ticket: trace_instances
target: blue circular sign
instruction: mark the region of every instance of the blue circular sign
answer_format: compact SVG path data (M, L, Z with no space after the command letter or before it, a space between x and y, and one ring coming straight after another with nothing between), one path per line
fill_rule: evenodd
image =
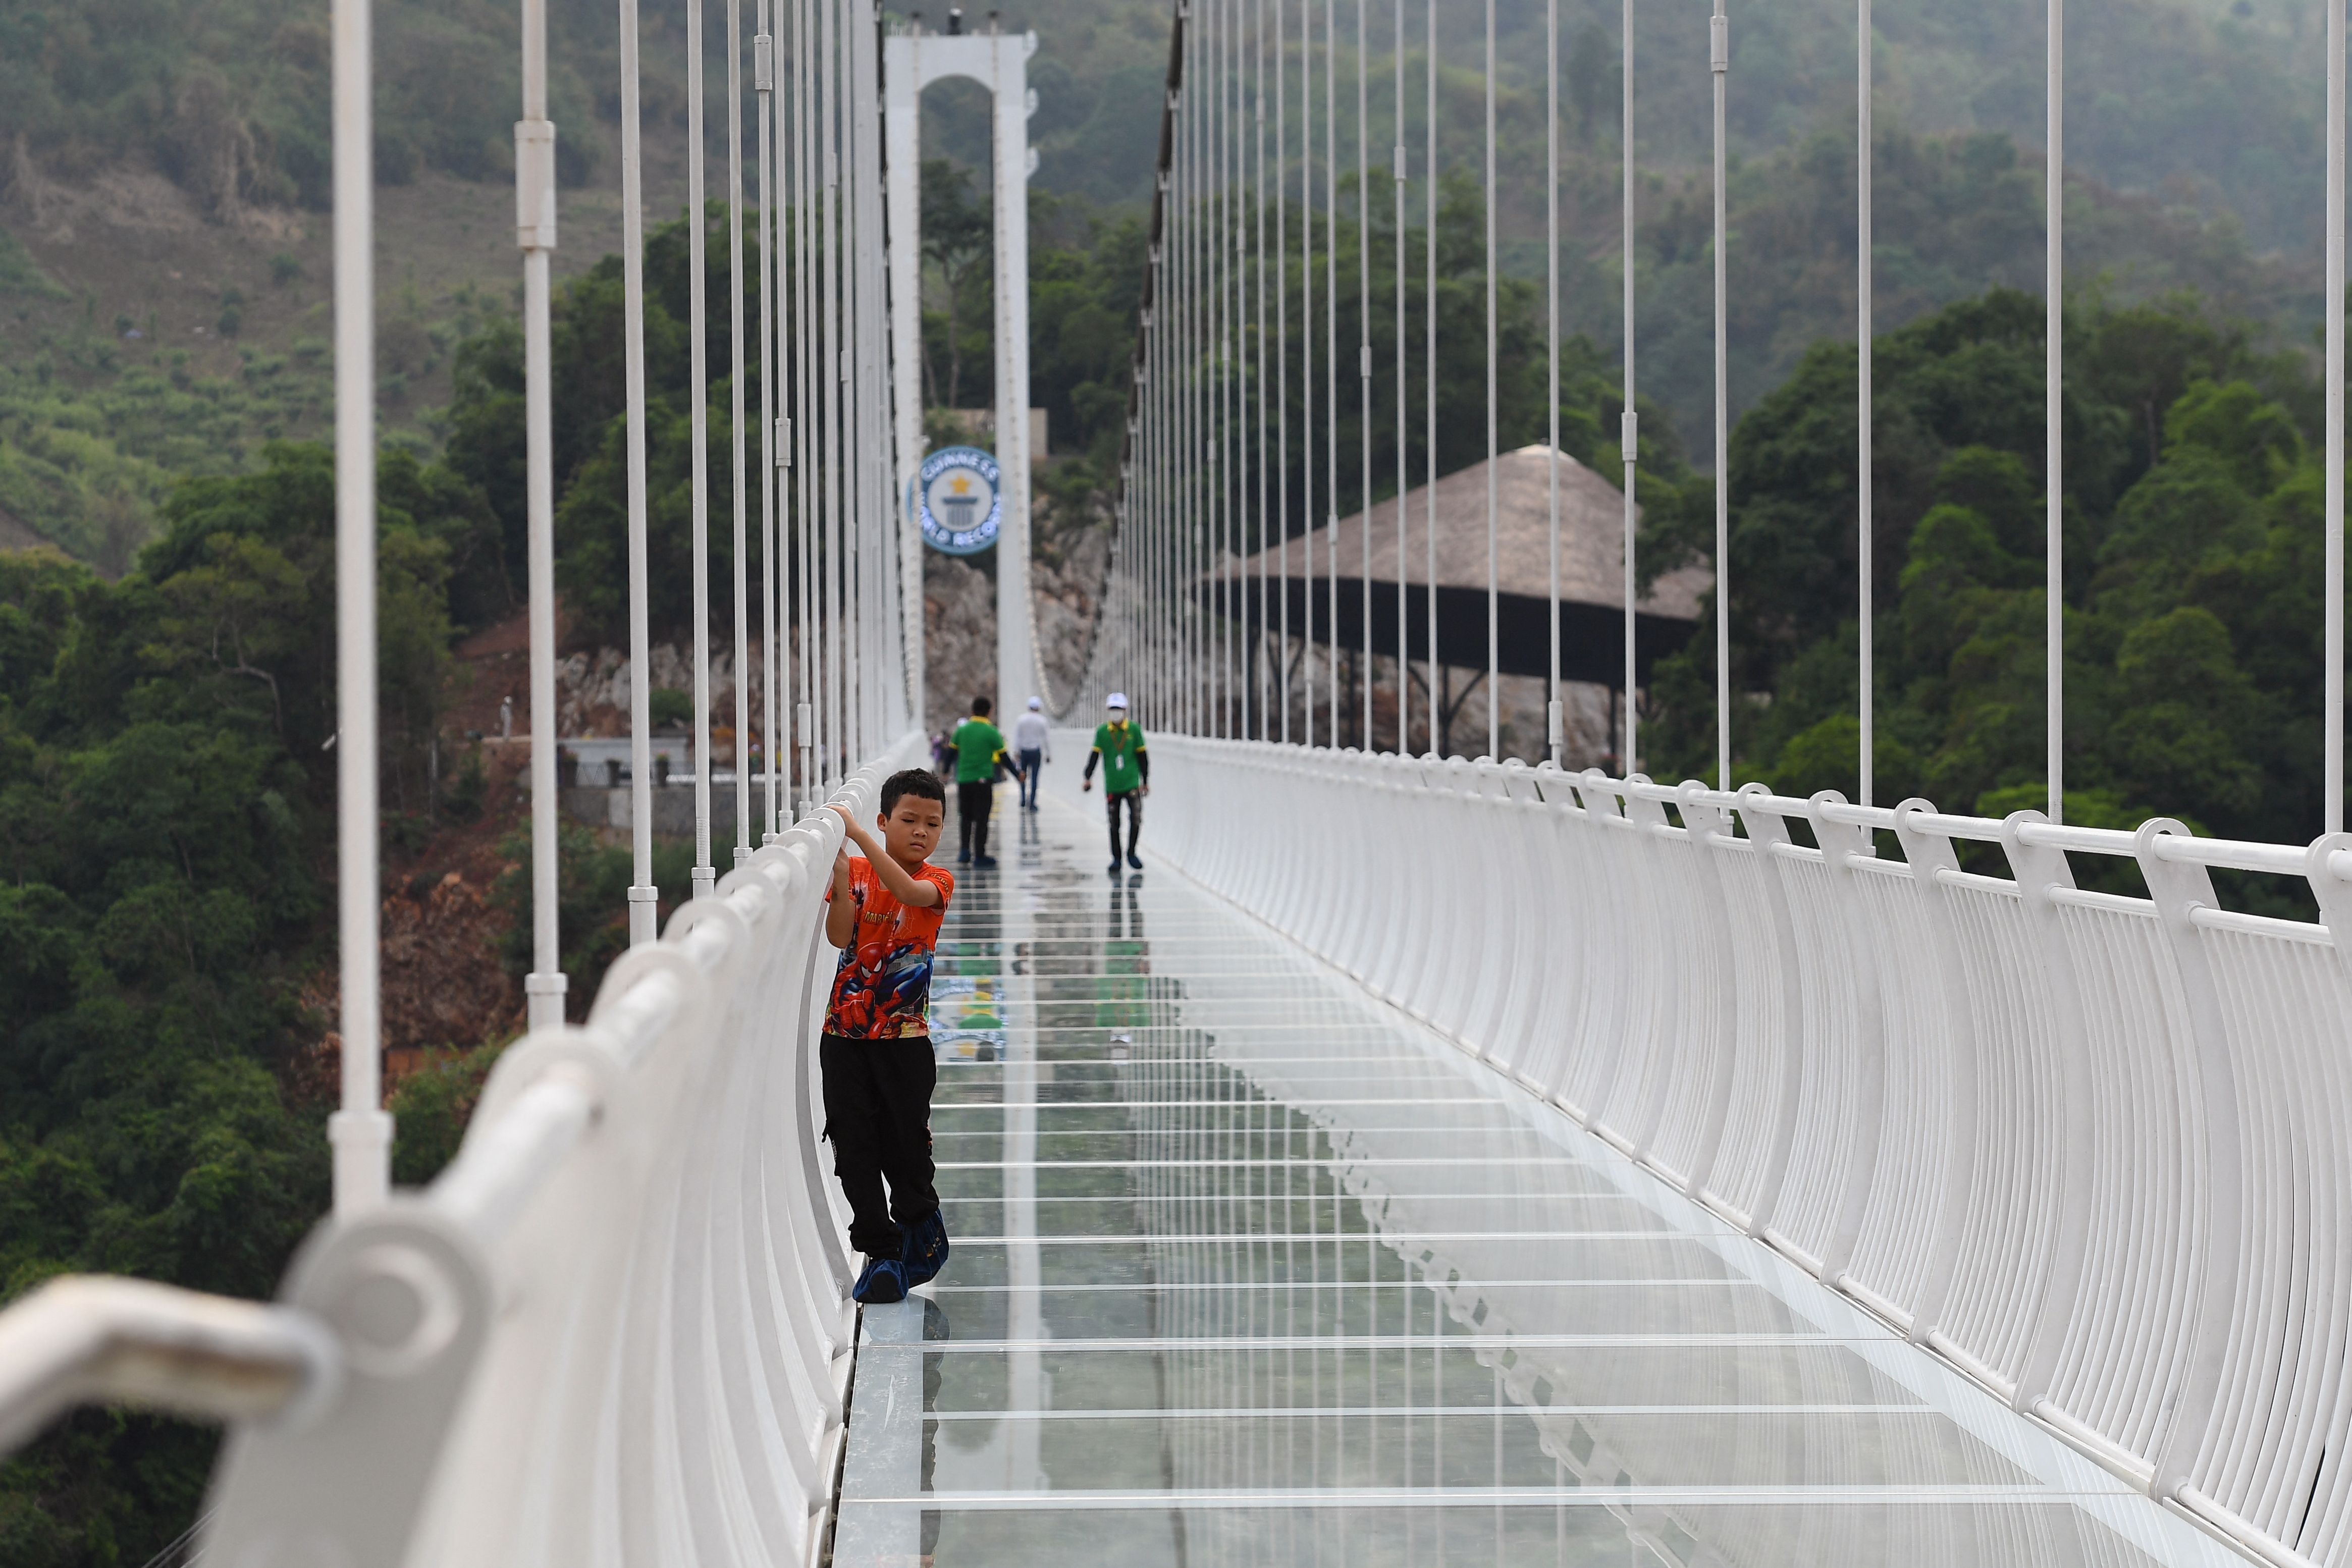
M992 547L997 542L1002 518L999 465L991 455L975 447L959 445L940 449L927 455L917 475L911 498L925 543L950 555L969 556Z

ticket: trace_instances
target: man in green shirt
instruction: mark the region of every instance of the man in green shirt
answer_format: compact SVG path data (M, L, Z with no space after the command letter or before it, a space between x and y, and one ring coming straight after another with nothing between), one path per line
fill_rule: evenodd
M995 773L998 764L1009 761L1005 737L990 720L992 704L985 695L973 699L971 716L954 731L950 743L955 756L961 846L957 862L986 868L998 863L986 851Z
M1093 749L1087 762L1082 789L1090 790L1097 764L1102 765L1108 818L1111 859L1108 873L1115 876L1121 869L1119 819L1122 803L1128 812L1125 865L1139 870L1142 864L1135 851L1140 827L1141 799L1149 794L1149 761L1143 732L1128 719L1128 701L1123 694L1114 692L1108 699L1108 718L1095 733Z

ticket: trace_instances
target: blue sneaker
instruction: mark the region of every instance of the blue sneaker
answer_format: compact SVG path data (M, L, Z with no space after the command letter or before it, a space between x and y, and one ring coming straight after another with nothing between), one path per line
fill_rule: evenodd
M950 1242L941 1213L936 1209L907 1234L903 1260L906 1280L909 1288L928 1283L940 1272L950 1254Z
M1143 863L1134 852L1130 851L1126 857L1127 865L1136 870L1143 870Z
M973 862L976 867L983 869L996 867L999 863L997 858L991 855L982 854L977 856Z
M907 1295L908 1282L905 1265L900 1259L877 1259L869 1260L852 1290L853 1298L864 1304L887 1304L903 1301Z

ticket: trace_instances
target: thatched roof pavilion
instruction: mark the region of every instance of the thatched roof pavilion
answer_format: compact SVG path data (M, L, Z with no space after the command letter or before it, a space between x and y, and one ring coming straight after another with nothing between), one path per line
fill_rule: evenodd
M1487 464L1480 462L1404 496L1406 616L1410 657L1426 661L1430 502L1434 497L1439 660L1446 665L1484 671L1487 662ZM1622 671L1622 500L1617 486L1564 453L1559 458L1561 674L1566 680L1619 686ZM1549 573L1549 448L1535 444L1496 458L1498 666L1504 674L1548 675L1550 657L1546 624ZM1198 592L1213 606L1235 591L1234 612L1254 628L1263 617L1278 628L1284 612L1276 588L1286 575L1289 632L1296 637L1311 623L1316 642L1330 641L1331 528L1328 525L1242 560L1246 588L1231 591L1232 570L1203 577ZM1692 633L1713 574L1695 564L1661 575L1636 604L1637 676L1644 682L1656 657L1676 651ZM1393 497L1370 508L1371 646L1391 657L1397 646L1398 504ZM1362 647L1366 517L1360 513L1338 523L1338 639L1340 648ZM1315 583L1311 596L1302 577L1311 561Z

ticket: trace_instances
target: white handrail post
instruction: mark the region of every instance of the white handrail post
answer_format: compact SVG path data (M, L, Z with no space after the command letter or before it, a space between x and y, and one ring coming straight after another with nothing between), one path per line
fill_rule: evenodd
M330 1119L335 1211L347 1218L380 1206L388 1195L392 1118L381 1109L380 980L378 941L376 544L373 320L372 68L370 0L334 0L331 39L333 98L333 287L335 323L338 860L341 1108Z

